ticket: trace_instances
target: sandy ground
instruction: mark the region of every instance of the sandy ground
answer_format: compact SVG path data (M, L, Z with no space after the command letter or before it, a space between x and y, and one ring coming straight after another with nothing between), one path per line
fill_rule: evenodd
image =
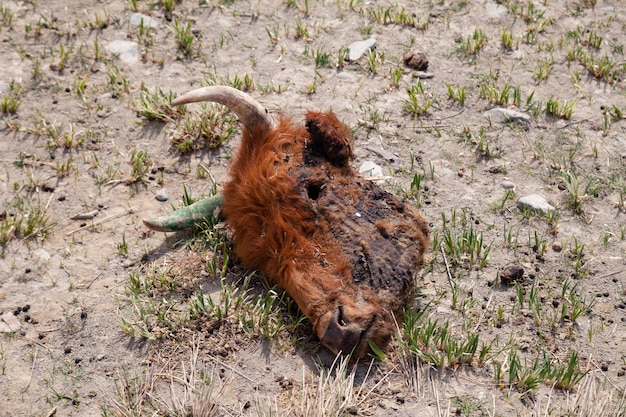
M1 1L0 58L3 121L0 132L0 251L0 315L7 314L0 340L0 416L235 415L345 415L410 416L625 415L626 325L626 112L625 9L619 0L519 2L407 1L110 1ZM239 125L221 147L196 145L194 152L182 154L174 145L183 130L182 118L147 120L145 98L179 94L206 83L249 85L249 93L275 114L287 114L299 121L306 109L333 109L354 132L358 167L366 160L382 166L386 189L414 201L431 224L433 241L419 280L423 319L449 321L450 332L461 341L476 333L482 346L492 346L483 363L476 357L470 365L420 363L401 348L405 335L390 346L386 360L349 367L348 380L323 378L334 359L318 345L308 323L295 324L298 316L285 300L276 302L271 314L286 324L274 337L244 330L235 313L217 327L214 316L191 319L187 314L199 291L223 303L225 289L251 273L231 259L223 283L207 265L221 263L228 244L214 246L196 235L151 233L140 219L180 206L185 188L197 199L225 182L230 159L238 145ZM543 373L529 392L524 373L510 370L517 357L522 370L539 370L534 361L565 365L575 351L578 372L589 371L570 389L560 389ZM483 238L484 265L473 264L467 252L456 257L440 245L447 232L462 234L471 228ZM517 209L520 196L539 194L559 211L555 219ZM353 41L376 38L375 50L355 62L344 61L345 48ZM338 411L303 412L303 397L318 405L340 391ZM407 67L403 55L421 52L429 59L426 73ZM511 264L525 269L517 284L502 284L501 270ZM503 121L485 112L496 107L524 113L521 121ZM256 275L248 288L251 300L268 295L268 283ZM408 92L419 83L413 113L407 110ZM154 196L165 186L170 200L160 203ZM130 23L133 13L143 13L144 25ZM188 106L187 113L197 118L202 107ZM92 218L71 219L89 212Z

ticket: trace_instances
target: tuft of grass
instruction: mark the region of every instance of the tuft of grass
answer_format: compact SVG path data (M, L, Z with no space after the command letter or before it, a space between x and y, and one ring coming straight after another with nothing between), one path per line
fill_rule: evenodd
M458 39L457 42L459 44L458 49L459 53L466 59L474 59L484 47L487 44L488 40L484 32L481 28L475 28L473 33L464 40L462 39Z
M174 19L173 29L178 50L182 55L182 59L190 59L196 56L200 56L201 47L200 43L192 31L190 22L181 23L178 19Z
M546 103L545 108L545 115L551 116L568 120L571 118L575 106L577 101L570 102L566 101L561 102L556 98L550 97Z
M172 142L178 151L182 153L188 153L199 150L214 149L220 146L224 143L231 137L235 130L237 125L237 119L226 107L212 103L199 105L199 112L187 112L182 120L177 122L171 137Z
M430 94L424 91L424 87L420 80L415 85L414 83L407 92L407 98L404 99L404 111L409 115L415 118L427 113L433 102Z
M485 245L483 241L483 234L474 230L473 224L464 225L460 231L448 226L444 214L444 225L442 233L440 247L443 253L447 254L452 265L471 270L472 268L482 269L487 265L489 254L491 250L491 244Z
M152 94L142 82L140 89L140 94L139 103L134 105L137 115L151 121L172 122L178 117L185 112L184 106L179 106L176 108L171 107L171 102L174 98L173 92L166 93L160 88L158 86Z
M49 202L44 203L40 199L39 193L22 195L21 191L25 188L18 185L12 198L6 203L0 212L0 246L2 256L8 244L13 239L28 240L37 238L44 240L56 225L50 218L48 211L48 206Z
M546 80L549 76L553 66L553 58L554 57L550 56L544 59L539 59L536 63L536 67L534 71L533 70L533 75L536 81L540 82Z
M448 96L450 99L462 106L464 106L466 98L466 89L464 86L462 87L453 88L450 84L447 83L446 86L447 86Z
M470 332L462 337L454 336L447 320L441 324L437 320L433 320L429 317L424 317L426 308L419 311L408 310L404 313L402 345L404 349L412 355L418 357L421 362L440 368L449 367L455 369L459 366L466 364L471 364L475 361L479 343L479 337L477 333ZM488 354L483 352L485 357Z
M2 5L1 7L0 5L0 29L8 29L8 30L12 29L13 24L14 12L7 6Z
M515 43L515 48L517 48L517 42L514 42L513 36L511 31L504 29L503 28L501 35L501 47L506 50L510 51L514 49L514 45Z
M313 53L314 60L316 68L333 68L333 61L331 55L322 48L317 48Z
M380 52L374 48L373 50L368 50L366 54L366 59L368 67L369 72L374 75L378 73L378 65L384 65L385 60L385 56L384 52Z
M130 155L130 161L131 171L129 177L126 181L127 184L132 184L144 181L144 177L150 170L152 163L148 156L148 152L145 150L139 150L136 148L132 148Z
M9 83L9 91L3 95L0 101L0 112L7 115L16 114L22 103L21 99L22 93L22 87L13 80Z

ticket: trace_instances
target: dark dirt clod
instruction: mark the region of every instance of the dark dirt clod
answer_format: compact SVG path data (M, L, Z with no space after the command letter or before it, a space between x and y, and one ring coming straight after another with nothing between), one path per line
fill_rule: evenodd
M429 63L427 56L423 53L419 52L413 53L410 52L403 55L403 61L407 67L419 71L427 71Z
M522 280L524 274L524 270L522 267L515 265L511 265L502 269L500 273L500 280L503 285L509 285L513 284Z

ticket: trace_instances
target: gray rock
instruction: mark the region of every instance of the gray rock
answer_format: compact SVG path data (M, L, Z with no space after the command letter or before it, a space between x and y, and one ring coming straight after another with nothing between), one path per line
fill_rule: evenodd
M130 41L122 40L118 40L110 42L106 45L106 50L110 53L117 55L121 61L129 65L133 65L139 62L138 44L134 42Z
M32 252L34 256L35 256L41 261L45 263L46 262L50 261L51 257L51 254L46 250L42 248L38 248Z
M358 41L354 42L348 46L349 53L346 59L347 61L351 62L355 61L359 59L369 51L375 47L376 43L376 38L372 38L362 41Z
M515 184L512 182L507 180L503 180L500 185L505 189L515 189Z
M336 77L341 80L350 82L354 82L356 79L356 78L353 74L343 71L341 72L339 72Z
M164 202L168 200L169 196L169 192L167 188L161 188L155 195L155 199L161 202Z
M496 3L488 3L484 6L486 7L486 11L487 17L492 18L498 18L502 17L508 13L508 9L504 6Z
M412 75L414 77L412 78L425 79L430 79L434 78L434 73L423 71L414 71Z
M134 13L130 16L129 23L134 26L138 26L142 25L143 20L143 27L157 28L159 26L159 22L151 17L140 13Z
M535 195L530 195L520 198L517 204L518 209L522 210L526 209L537 212L540 212L544 214L548 214L550 212L556 212L556 208L551 205L546 201L544 197L534 194Z
M483 113L484 117L492 121L493 122L505 124L508 123L516 123L527 128L529 127L531 120L531 116L527 114L517 111L505 108L495 108L487 111Z
M219 18L217 22L223 28L230 28L232 25L230 21L228 19L224 18Z

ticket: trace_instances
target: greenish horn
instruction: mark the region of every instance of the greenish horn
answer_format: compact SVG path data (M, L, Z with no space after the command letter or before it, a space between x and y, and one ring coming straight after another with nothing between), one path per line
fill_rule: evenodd
M215 210L223 204L223 197L219 194L198 201L190 205L182 207L166 215L142 220L144 225L153 230L165 232L169 232L186 230L192 228L197 224L202 221L213 216Z

